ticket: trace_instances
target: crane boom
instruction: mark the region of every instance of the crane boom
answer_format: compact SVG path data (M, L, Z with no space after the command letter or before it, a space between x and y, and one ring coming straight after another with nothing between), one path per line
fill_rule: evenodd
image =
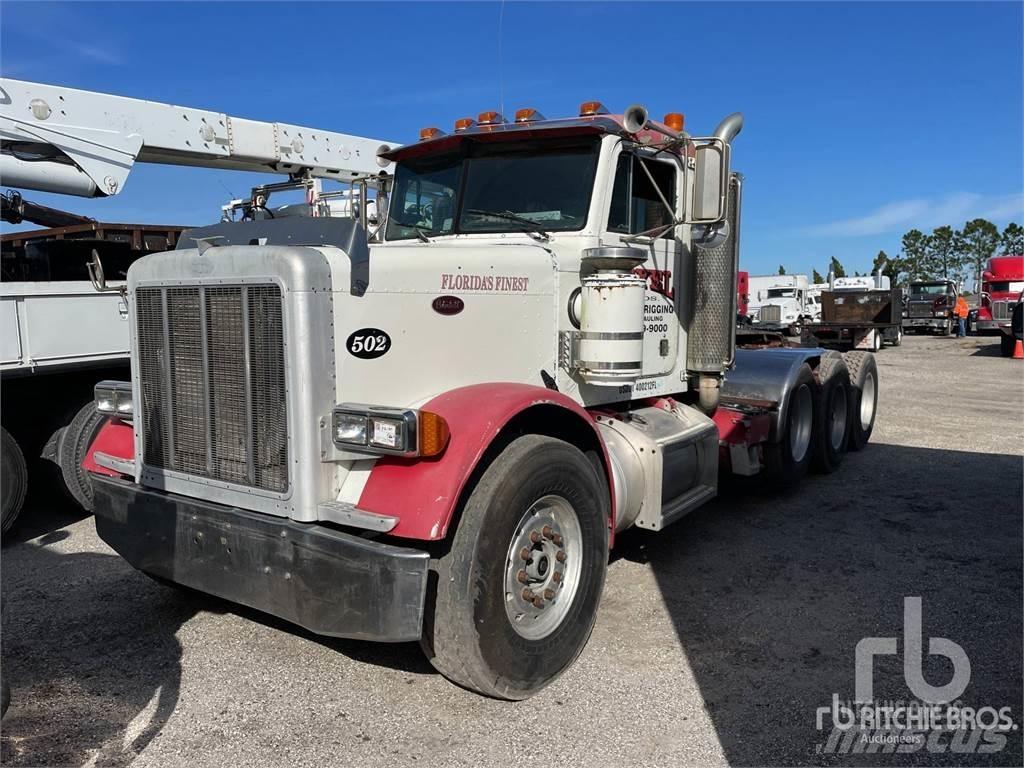
M282 123L257 121L229 116L225 113L0 77L0 179L8 186L89 197L114 195L120 192L135 162L139 162L274 173L344 181L376 174L391 164L377 155L397 147L396 143Z

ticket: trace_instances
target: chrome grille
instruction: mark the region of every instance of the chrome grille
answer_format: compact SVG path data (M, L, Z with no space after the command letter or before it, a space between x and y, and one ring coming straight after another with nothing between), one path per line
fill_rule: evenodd
M759 315L759 320L762 322L781 322L782 312L781 306L777 305L765 305L760 308Z
M1010 320L1012 316L1012 306L1010 302L1006 301L997 301L992 303L992 318L995 320Z
M279 287L270 285L218 286L139 288L136 292L136 307L144 464L153 467L276 492L286 491L288 484L287 435L282 295Z
M933 317L933 303L930 301L919 301L910 303L909 312L910 317Z

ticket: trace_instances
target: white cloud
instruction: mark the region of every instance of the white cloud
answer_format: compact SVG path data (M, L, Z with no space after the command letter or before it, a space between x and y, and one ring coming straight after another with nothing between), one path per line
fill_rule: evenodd
M124 60L119 53L110 49L86 44L73 44L71 49L81 57L103 64L115 66L120 66L124 64Z
M941 198L918 198L888 203L862 216L839 220L806 228L804 234L818 236L849 237L866 236L905 231L914 228L925 230L944 225L958 227L968 220L979 217L1001 222L1024 214L1024 194L1018 193L1007 195L982 195L975 193L957 193Z

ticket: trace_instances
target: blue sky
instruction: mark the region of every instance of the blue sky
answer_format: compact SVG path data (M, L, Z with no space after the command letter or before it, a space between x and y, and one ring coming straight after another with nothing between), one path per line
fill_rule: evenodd
M550 117L572 114L583 100L600 99L615 111L639 101L655 115L682 110L691 133L705 134L730 111L744 111L747 125L735 145L734 165L746 175L742 262L751 272L821 270L834 254L851 270L866 269L879 249L897 253L901 233L984 216L1002 225L1024 214L1022 3L508 3L504 6L501 65L498 54L499 3L328 4L264 3L1 3L0 8L0 71L5 75L406 142L427 124L449 129L453 119L503 105L507 116L521 106L534 106ZM139 165L118 197L94 201L32 193L31 199L110 221L199 224L214 221L230 193L241 196L260 176Z

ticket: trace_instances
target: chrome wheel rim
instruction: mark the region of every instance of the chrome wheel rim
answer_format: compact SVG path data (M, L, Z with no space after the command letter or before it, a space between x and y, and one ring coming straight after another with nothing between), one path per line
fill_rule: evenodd
M789 435L790 451L794 462L799 463L803 460L807 453L811 439L813 419L813 409L811 392L809 385L803 384L793 394L790 402Z
M830 422L829 435L832 448L837 451L841 449L845 437L847 421L847 398L846 389L838 386L833 393L830 406Z
M548 636L560 626L572 605L579 586L582 563L582 532L578 517L572 505L563 497L551 494L543 497L534 502L518 522L507 553L504 586L505 611L515 632L526 639L538 640Z
M873 422L875 410L875 398L876 386L873 373L869 372L866 376L862 386L859 415L861 428L865 431L870 428Z

